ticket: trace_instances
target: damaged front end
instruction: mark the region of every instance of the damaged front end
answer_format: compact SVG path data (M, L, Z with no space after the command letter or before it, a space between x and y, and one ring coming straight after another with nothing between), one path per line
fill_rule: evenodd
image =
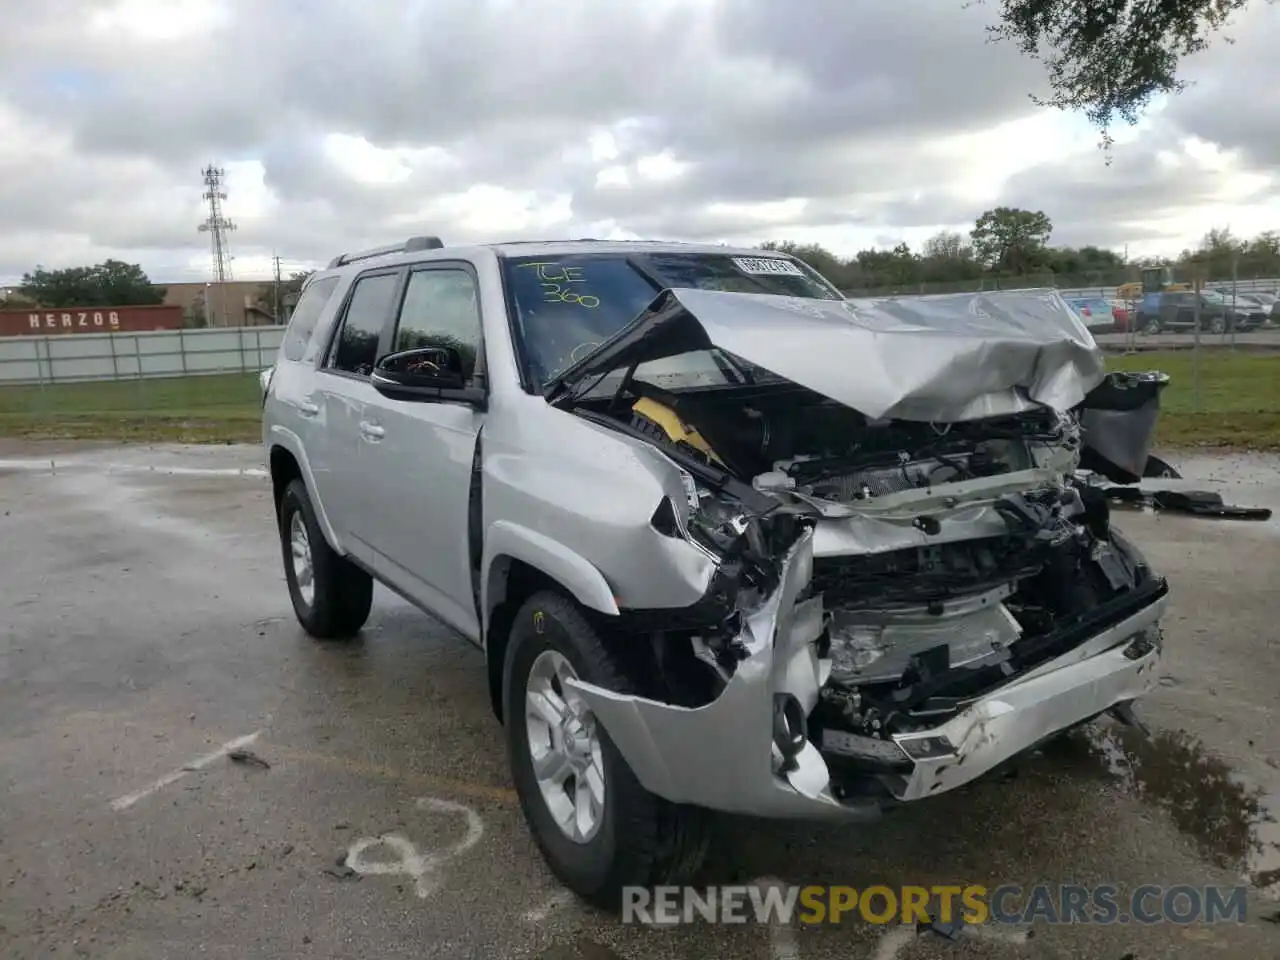
M851 366L847 390L828 368L806 378L794 340L774 370L752 344L767 342L769 310L797 316L794 301L675 291L552 387L551 403L651 444L670 459L686 490L683 500L664 499L653 515L655 534L687 540L716 560L717 573L700 603L679 610L623 611L627 627L655 636L666 699L631 696L573 681L644 787L671 801L761 816L874 817L884 802L916 800L960 786L1065 729L1132 702L1154 684L1167 586L1111 523L1106 499L1074 477L1081 458L1081 412L1104 380L1088 333L1030 331L1018 302L988 297L977 314L984 331L946 339L881 309L804 304L810 318L795 337L817 351L848 335L842 327L824 342L820 314L876 335L878 355ZM886 353L936 340L945 346L910 370L869 385L866 371L884 367ZM709 357L724 382L690 379L694 355ZM775 340L796 333L786 325L771 332ZM735 310L747 316L738 327L727 316Z

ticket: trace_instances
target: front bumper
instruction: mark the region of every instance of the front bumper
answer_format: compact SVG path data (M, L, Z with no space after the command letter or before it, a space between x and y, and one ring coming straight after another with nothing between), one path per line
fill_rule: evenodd
M749 652L717 700L698 708L679 707L636 696L626 696L579 681L568 681L584 698L641 783L650 791L673 802L762 817L867 820L879 815L879 805L865 800L845 802L838 798L824 757L814 744L806 740L788 773L775 772L773 707L775 694L791 694L809 714L829 673L829 663L816 657L814 642L822 630L821 598L796 602L812 575L813 544L810 532L794 546L784 565L781 586L746 619L741 638ZM1146 693L1155 685L1161 645L1153 641L1137 652L1129 646L1139 637L1155 638L1168 597L1162 597L1096 634L1082 644L968 704L964 710L936 728L892 738L910 763L909 772L882 778L893 797L906 801L939 794L971 781L1053 735Z

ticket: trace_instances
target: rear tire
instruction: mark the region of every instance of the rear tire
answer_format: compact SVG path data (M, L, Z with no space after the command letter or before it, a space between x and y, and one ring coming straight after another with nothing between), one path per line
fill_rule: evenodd
M1158 335L1162 330L1162 323L1158 316L1142 316L1139 328L1142 332L1148 335Z
M289 484L282 497L279 509L279 529L286 580L297 619L308 634L319 639L345 639L354 636L367 622L372 603L373 581L369 574L332 549L321 530L305 484L297 478Z
M616 651L608 649L574 601L550 591L535 594L522 606L512 625L504 669L504 701L510 763L522 810L535 840L552 873L581 899L606 909L619 909L623 887L678 883L691 878L704 861L710 838L708 811L670 803L643 788L604 729L578 699L562 696L567 688L552 686L563 707L575 716L566 723L583 722L593 741L585 752L594 757L603 782L598 819L586 818L589 828L569 835L582 807L565 807L556 790L571 798L570 781L578 788L574 773L557 786L548 779L540 782L534 768L534 751L549 742L553 751L557 740L553 724L543 725L544 715L533 708L527 694L548 688L540 683L549 664L567 665L569 675L623 694L642 692L625 671ZM562 828L551 808L553 800L560 804L562 816L569 809L570 824Z

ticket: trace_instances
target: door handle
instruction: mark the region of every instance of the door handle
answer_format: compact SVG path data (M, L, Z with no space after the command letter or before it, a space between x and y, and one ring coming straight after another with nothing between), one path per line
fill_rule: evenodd
M316 404L308 401L303 401L298 405L299 415L306 417L314 417L318 415L320 411L320 407Z
M385 434L384 428L380 426L363 420L360 424L360 428L362 435L371 440L378 440L383 438Z

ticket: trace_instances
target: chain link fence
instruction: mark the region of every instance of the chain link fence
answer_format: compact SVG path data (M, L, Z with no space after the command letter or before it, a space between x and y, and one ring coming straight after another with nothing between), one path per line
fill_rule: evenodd
M1045 272L1032 274L1004 275L987 274L977 278L932 281L914 280L871 286L842 285L842 292L850 298L966 293L1005 289L1056 288L1066 297L1097 298L1109 300L1122 299L1122 287L1141 284L1135 276L1094 274L1078 275ZM1280 277L1227 277L1206 282L1205 286L1213 289L1228 290L1242 294L1261 293L1280 295Z
M101 438L140 440L260 440L261 399L257 374L273 362L284 328L271 326L162 332L0 337L0 436ZM1129 320L1124 329L1108 331L1092 317L1087 320L1114 369L1163 369L1172 376L1165 407L1175 416L1189 415L1201 425L1196 442L1209 442L1251 420L1268 449L1280 448L1280 331L1271 322L1213 332L1206 323L1173 325L1156 333L1137 330L1138 299L1118 297L1113 278L1042 274L845 290L848 296L912 295L1053 286L1065 296L1119 303ZM1204 288L1218 293L1232 311L1240 311L1246 298L1254 293L1280 297L1280 278L1252 277L1205 283Z
M1256 390L1258 377L1280 378L1280 359L1273 364L1254 362L1280 355L1280 277L1231 277L1203 280L1200 287L1215 303L1210 305L1195 297L1189 282L1173 288L1189 302L1173 307L1163 299L1164 307L1157 314L1144 313L1140 280L1131 271L1124 275L1039 273L1013 276L988 275L972 279L941 281L915 281L842 290L848 297L906 296L1054 287L1066 298L1093 301L1091 315L1085 319L1100 346L1112 356L1111 365L1135 370L1157 365L1172 369L1171 397L1175 410L1197 415L1228 409L1236 414L1280 414L1280 402L1274 390ZM1228 355L1239 352L1251 354L1253 359L1233 361ZM1235 379L1235 370L1244 380L1229 388L1222 385ZM1100 320L1098 310L1114 307L1110 316Z

